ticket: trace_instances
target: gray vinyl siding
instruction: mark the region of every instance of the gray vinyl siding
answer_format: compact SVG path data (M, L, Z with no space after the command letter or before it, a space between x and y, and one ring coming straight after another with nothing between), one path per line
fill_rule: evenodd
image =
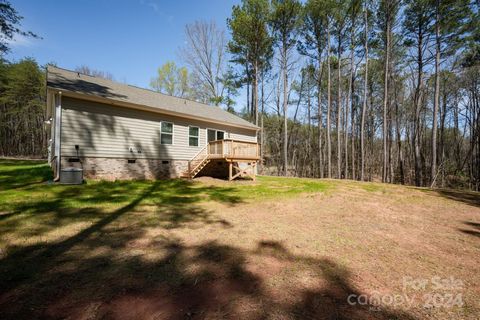
M238 140L256 142L257 140L255 130L243 129L155 113L66 97L62 98L62 117L61 150L62 156L72 157L77 155L75 145L79 146L79 156L98 157L170 159L181 160L190 160L206 145L206 128L221 130L227 132L226 137ZM173 122L173 145L161 145L160 140L160 125L161 121ZM189 126L199 127L199 147L194 147L189 146ZM131 147L134 152L129 152Z
M237 129L229 133L228 138L241 141L255 142L256 143L257 142L257 138L254 131L249 130L245 129Z

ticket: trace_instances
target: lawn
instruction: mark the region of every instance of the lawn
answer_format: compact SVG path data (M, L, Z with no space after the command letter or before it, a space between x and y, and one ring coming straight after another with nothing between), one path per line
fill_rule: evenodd
M436 191L399 186L346 181L259 177L258 182L246 181L229 182L203 178L192 182L183 180L118 182L90 181L80 187L50 184L51 174L48 166L41 162L0 160L0 319L64 318L73 319L433 319L477 319L480 312L480 194L444 190Z

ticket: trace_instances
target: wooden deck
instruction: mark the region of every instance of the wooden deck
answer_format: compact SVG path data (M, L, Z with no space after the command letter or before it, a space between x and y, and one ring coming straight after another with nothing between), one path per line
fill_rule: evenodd
M208 156L210 159L243 160L259 160L259 144L250 142L239 141L228 139L224 139L210 142L207 147L208 151Z
M209 142L189 163L188 172L188 177L193 178L212 160L223 160L227 162L229 167L229 180L232 180L240 176L248 176L255 180L256 170L256 164L260 157L259 143L240 141L229 139L224 139ZM238 163L247 163L247 167L241 167ZM237 170L235 174L233 173L234 169Z

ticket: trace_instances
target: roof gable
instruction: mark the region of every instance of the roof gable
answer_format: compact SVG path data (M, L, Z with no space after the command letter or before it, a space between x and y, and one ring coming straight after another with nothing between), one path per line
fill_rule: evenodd
M149 90L96 77L90 76L80 73L51 66L47 67L47 87L53 89L84 95L104 98L106 99L158 109L158 112L166 112L175 114L179 116L192 117L197 117L206 121L224 123L228 125L254 129L258 129L258 127L251 123L218 107L211 106L182 98L174 97Z

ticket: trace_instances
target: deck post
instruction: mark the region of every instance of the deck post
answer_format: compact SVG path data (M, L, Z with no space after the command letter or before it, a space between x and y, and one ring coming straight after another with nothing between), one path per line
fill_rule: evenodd
M253 181L256 181L256 162L253 162L252 169L252 173Z
M229 163L229 181L232 181L232 173L233 169L232 167L233 165L231 161L227 162Z

